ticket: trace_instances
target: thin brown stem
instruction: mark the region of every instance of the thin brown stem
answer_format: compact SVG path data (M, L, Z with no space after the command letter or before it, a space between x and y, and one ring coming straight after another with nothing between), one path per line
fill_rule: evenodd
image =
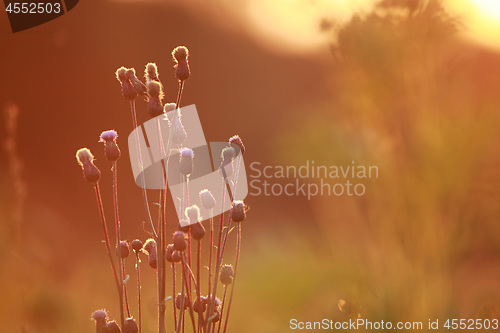
M124 293L124 284L123 282L124 278L123 267L123 263L121 257L121 248L120 243L121 239L120 232L120 222L118 205L117 176L117 162L114 160L112 169L113 171L113 200L114 212L115 224L116 244L118 259L118 268L120 275L119 281L120 295L120 316L122 328L124 325L124 301L123 297Z
M218 321L217 326L218 326L217 331L218 333L220 332L222 319L223 317L225 304L227 292L227 285L224 285L223 299L222 301L220 314L220 318L222 318Z
M231 291L229 299L229 303L227 308L227 312L225 318L224 328L223 332L225 333L227 329L228 321L234 293L236 278L237 270L239 261L241 245L241 223L237 223L237 237L236 254L234 271L233 280L231 287Z
M141 293L141 287L140 268L140 264L139 253L136 253L136 265L137 279L137 283L138 303L138 313L139 329L139 333L142 333L142 322Z
M183 89L184 85L184 81L179 81L179 88L176 103L176 109L178 109L179 108L182 96Z

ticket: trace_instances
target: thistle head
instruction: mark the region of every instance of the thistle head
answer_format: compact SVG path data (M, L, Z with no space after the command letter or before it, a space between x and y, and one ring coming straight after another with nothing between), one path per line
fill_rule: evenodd
M193 224L199 222L200 218L200 211L198 206L197 205L193 205L191 206L186 208L185 211L185 215L189 220L190 224Z
M196 222L198 223L191 224L191 232L193 239L200 241L204 236L205 234L205 229L201 222Z
M138 326L134 318L130 317L132 318L127 318L125 321L123 329L123 333L137 333L138 331Z
M105 333L121 333L120 329L116 321L112 320L107 322L105 327L104 330Z
M246 211L247 209L243 201L239 200L235 200L232 204L231 213L231 218L233 222L241 222L245 219L246 215Z
M159 81L159 77L158 70L156 63L151 63L151 62L147 64L145 70L145 77L147 81L147 82L152 81Z
M134 252L137 254L142 250L143 246L144 246L142 241L138 239L136 239L132 241L131 246Z
M211 192L207 189L203 189L205 190L200 191L199 195L200 197L201 204L204 209L211 209L215 206L216 202L214 197Z
M129 74L128 74L130 70L122 66L115 73L116 77L120 83L121 84L121 88L122 94L126 100L134 100L137 98L138 92L137 88L134 85L129 78ZM135 70L134 73L135 75Z
M181 231L178 231L173 234L173 241L174 249L178 251L183 251L187 248L186 237L185 233Z
M221 266L220 276L220 280L222 284L227 285L232 283L234 275L234 271L232 265L226 265L228 264Z
M82 168L83 174L85 179L89 182L95 184L100 180L101 174L100 170L93 164L94 157L88 148L82 148L77 151L76 156L78 163Z
M176 63L175 67L176 71L175 73L176 77L179 81L183 81L189 78L190 74L190 71L188 59L189 54L188 49L184 46L177 46L172 52L173 59Z
M189 305L189 300L188 296L184 294L178 293L175 300L175 304L177 309L181 309L182 306L185 309L189 308L190 304ZM183 301L183 305L182 303Z
M240 149L238 149L243 155L245 152L245 147L239 135L234 135L229 139L229 143L234 147L236 146Z
M149 81L147 87L149 97L147 109L148 114L152 117L155 117L163 114L164 110L162 103L163 95L163 89L161 84L157 81Z
M146 242L143 248L148 254L149 260L149 264L152 268L156 269L157 267L157 255L156 244L155 240L150 238Z
M123 259L127 258L130 254L129 245L127 241L120 241L119 246L117 246L117 255L122 259Z
M193 170L193 161L194 153L192 149L186 148L181 148L180 153L179 172L184 175L187 176L191 174Z
M121 155L121 152L116 142L116 140L118 135L116 131L114 130L109 130L101 133L99 142L104 142L105 151L105 155L107 159L111 161L115 161L118 160Z

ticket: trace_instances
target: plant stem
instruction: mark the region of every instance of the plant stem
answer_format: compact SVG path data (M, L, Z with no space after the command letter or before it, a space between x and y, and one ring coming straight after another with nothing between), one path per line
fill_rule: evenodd
M179 108L182 96L183 89L184 83L184 81L179 81L179 88L176 103L176 109L178 109Z
M231 307L234 293L236 278L237 270L239 261L241 245L241 222L237 224L237 237L236 254L234 271L233 280L231 288L231 291L229 299L229 303L227 309L225 320L224 328L223 332L225 333L227 329L227 326Z
M217 325L218 326L217 331L218 333L220 332L221 324L223 316L225 303L226 299L227 291L227 285L224 285L223 299L222 302L220 314L220 319Z
M120 243L121 239L120 232L120 222L118 205L117 176L117 163L118 162L114 161L112 171L113 169L113 201L114 211L115 225L116 241L116 245L118 257L118 268L120 275L119 281L120 295L120 311L121 327L124 328L124 301L123 297L124 291L124 286L123 279L124 281L123 267L123 263L121 257L121 247Z
M114 262L112 254L111 249L107 227L104 213L102 203L100 191L98 182L94 185L98 208L100 214L100 218L103 229L104 238L106 247L114 278L117 289L120 299L122 299L122 295L120 285L119 279Z
M147 193L145 186L145 179L144 174L145 173L141 172L142 183L143 186L141 186L145 208L148 220L155 240L158 241L158 237L153 223L150 211ZM143 163L141 151L138 131L134 131L135 135L135 139L136 143L138 156L140 164L141 170L142 171L143 167ZM132 116L133 128L136 129L138 128L135 104L135 100L131 100L130 103Z
M141 298L141 293L140 264L139 254L137 251L136 256L136 262L137 280L138 300L138 313L139 329L139 333L142 333L142 317Z

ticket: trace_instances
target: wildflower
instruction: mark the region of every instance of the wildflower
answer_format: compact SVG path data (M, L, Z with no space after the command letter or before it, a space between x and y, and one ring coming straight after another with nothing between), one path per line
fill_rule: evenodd
M176 77L179 81L183 81L189 78L190 74L190 70L188 60L189 53L187 48L184 46L177 46L172 52L173 59L176 63L175 67L176 71L175 73Z
M145 73L145 77L148 84L151 81L156 81L160 82L159 78L157 65L154 63L148 63L146 66Z
M91 318L95 321L96 327L96 331L97 333L104 332L104 328L105 328L108 317L106 311L104 310L97 310L92 314Z
M186 208L185 211L185 216L189 219L189 223L192 224L199 222L200 217L200 213L199 209L197 205L193 205L191 206Z
M105 155L107 159L111 161L115 161L119 159L121 152L116 142L117 137L118 135L116 131L114 130L107 130L109 131L104 131L101 133L99 142L103 142L105 145L104 144L105 150Z
M200 197L201 204L204 209L211 209L215 206L216 202L214 197L211 192L207 189L203 189L205 190L200 191L199 195Z
M88 148L82 148L77 151L76 156L77 160L79 164L82 168L84 177L87 181L96 184L100 180L101 174L100 170L93 164L94 157Z
M241 151L242 154L246 153L245 152L245 147L239 135L233 135L229 140L229 142L234 149L235 147L236 152ZM238 148L237 150L235 146L239 147Z
M129 80L132 84L136 90L138 94L146 96L147 94L147 89L144 83L137 78L135 71L135 69L131 68L126 71L126 75Z

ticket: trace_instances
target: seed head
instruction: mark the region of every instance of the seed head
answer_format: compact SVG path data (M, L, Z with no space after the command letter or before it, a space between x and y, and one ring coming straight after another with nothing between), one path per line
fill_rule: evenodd
M121 333L120 329L117 323L114 320L112 321L107 322L104 331L106 333Z
M108 318L106 310L102 309L103 310L98 310L94 311L91 317L96 323L101 323L105 324Z
M182 126L181 115L179 108L176 111L168 114L167 119L169 122L170 129L172 132L171 137L172 135L172 142L175 144L179 145L183 143L187 137L187 133L183 125ZM167 105L174 104L172 103L171 103ZM174 107L175 109L175 104Z
M88 148L82 148L77 151L76 156L78 162L82 169L84 177L88 182L96 184L100 180L101 174L100 170L94 165L93 161L94 157Z
M129 245L127 241L120 241L120 243L119 247L120 251L118 251L118 246L117 249L117 255L118 255L123 259L127 258L130 254Z
M138 239L136 239L132 241L131 246L134 252L137 254L141 251L143 247L143 242Z
M220 276L220 280L222 284L226 285L231 284L233 280L234 272L232 265L223 265L221 269Z
M176 77L179 81L183 81L189 78L190 74L190 70L188 60L189 53L187 48L184 46L179 46L174 49L172 53L174 60L176 63L175 67L176 71L175 73Z
M185 215L189 220L190 224L193 224L198 222L200 218L200 213L199 208L197 205L193 205L191 206L186 208L185 211Z
M172 111L176 109L176 103L168 103L164 105L164 112L166 113Z
M229 142L233 147L238 146L239 150L242 154L245 153L245 147L239 135L233 135L229 140ZM235 151L238 152L238 150Z
M99 142L104 142L105 155L107 159L111 161L115 161L118 160L121 155L121 152L116 142L117 136L118 136L116 131L114 130L109 130L101 133Z
M204 297L197 297L193 305L193 310L198 313L202 313L205 312L207 307L206 300Z
M164 109L162 104L163 94L163 90L162 86L159 82L155 81L149 81L147 88L149 96L148 104L147 109L148 114L152 117L155 117L163 114Z
M177 309L181 309L181 305L182 299L183 298L181 293L178 293L175 300L175 304ZM189 305L189 300L187 295L184 295L184 309L185 309L189 308L190 304Z
M200 197L201 204L204 209L211 209L215 206L216 202L214 197L211 192L207 189L203 189L205 190L200 191L199 195Z
M148 239L145 244L143 248L148 254L149 258L149 264L152 268L156 269L157 267L157 256L156 243L154 239Z
M173 244L168 244L166 250L166 260L169 262L173 262L173 260L172 255L175 250Z
M138 331L138 327L134 319L132 318L127 318L125 321L123 329L123 333L137 333Z
M137 98L138 92L128 77L127 73L128 69L122 66L116 72L116 76L121 85L122 96L123 95L125 99L130 100L134 100Z
M226 177L230 177L233 173L233 159L235 155L235 152L233 147L227 147L222 150L222 152L221 156L223 160L220 167L223 171L223 175Z
M204 237L205 233L205 229L201 223L202 222L196 222L198 223L191 224L191 232L193 239L197 240L201 240Z
M187 176L191 174L193 170L193 161L194 153L192 149L186 148L181 148L180 153L179 172L184 175Z
M231 211L231 218L233 222L241 222L245 219L246 215L246 207L243 201L239 200L235 200L237 201L233 201Z
M138 94L146 96L147 94L147 89L144 83L137 78L135 71L136 70L132 68L127 70L126 75L129 80L132 84L133 86L136 90Z
M177 230L187 233L188 231L189 233L190 227L189 223L187 219L183 219L179 221Z
M186 240L186 236L183 231L178 231L173 234L173 239L174 249L178 251L183 251L185 250L187 246Z
M145 77L148 83L150 82L148 81L158 81L159 83L159 78L157 65L154 63L149 63L146 65L145 72Z
M175 262L180 262L182 260L182 256L180 252L176 250L175 249L172 253L172 261Z

